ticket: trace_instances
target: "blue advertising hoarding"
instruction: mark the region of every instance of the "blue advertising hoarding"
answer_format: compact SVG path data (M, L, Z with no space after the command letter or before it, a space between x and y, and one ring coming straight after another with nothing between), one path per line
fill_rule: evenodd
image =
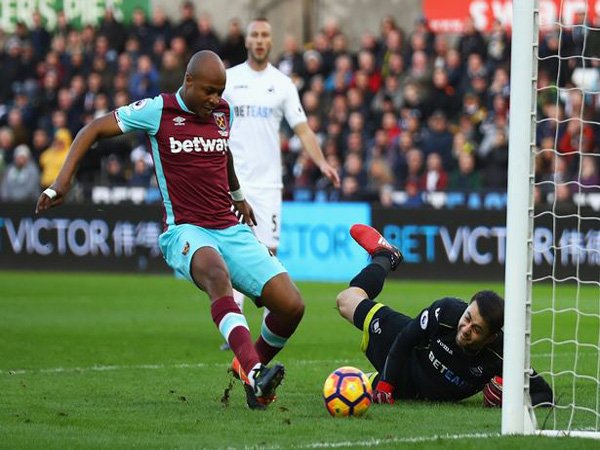
M371 224L371 209L367 203L327 203L283 202L281 239L278 256L294 280L329 281L348 281L365 265L367 258L365 251L354 242L349 234L349 227L355 223Z

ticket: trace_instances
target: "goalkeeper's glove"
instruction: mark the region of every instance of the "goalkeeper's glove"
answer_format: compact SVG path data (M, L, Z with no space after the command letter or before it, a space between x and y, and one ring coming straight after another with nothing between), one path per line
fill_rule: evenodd
M373 393L373 402L379 404L390 404L390 405L394 403L394 399L392 395L395 388L390 384L384 381L379 381L377 384Z
M484 406L489 407L502 407L502 401L503 381L501 377L495 376L484 386L483 391L483 402Z

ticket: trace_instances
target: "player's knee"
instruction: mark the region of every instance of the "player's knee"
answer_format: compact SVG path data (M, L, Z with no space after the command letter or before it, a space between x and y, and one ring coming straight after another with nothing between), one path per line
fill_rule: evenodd
M285 309L285 313L287 317L295 321L299 322L303 316L305 309L305 305L303 300L298 290L294 288L293 293L290 294L286 303Z

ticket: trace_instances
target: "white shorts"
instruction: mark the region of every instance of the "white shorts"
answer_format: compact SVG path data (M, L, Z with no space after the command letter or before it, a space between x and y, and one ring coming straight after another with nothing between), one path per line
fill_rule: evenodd
M256 188L242 187L247 201L253 209L257 221L257 225L251 228L258 240L271 249L277 249L279 244L281 225L282 195L281 189L265 188Z

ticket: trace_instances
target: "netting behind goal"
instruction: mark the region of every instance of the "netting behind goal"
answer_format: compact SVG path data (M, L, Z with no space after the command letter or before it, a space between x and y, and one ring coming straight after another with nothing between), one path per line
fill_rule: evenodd
M555 397L553 404L543 404L532 408L527 404L528 394L522 397L525 407L525 422L530 415L534 428L547 434L600 436L600 71L600 11L595 0L571 0L549 1L540 0L532 12L533 29L529 52L532 56L532 91L529 124L510 124L522 130L529 126L530 201L526 213L528 217L527 250L527 275L525 297L524 362L524 393L528 393L527 368L532 367L552 385ZM527 51L516 47L521 30L513 27L513 51ZM518 100L511 95L511 108L518 107ZM512 432L505 426L503 413L503 431Z

